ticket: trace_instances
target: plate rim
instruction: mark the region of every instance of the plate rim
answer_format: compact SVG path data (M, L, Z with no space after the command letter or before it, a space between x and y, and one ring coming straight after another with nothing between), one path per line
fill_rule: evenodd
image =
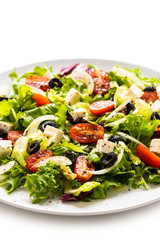
M127 65L131 65L136 68L136 67L146 69L144 70L154 71L155 73L160 75L160 71L155 70L151 68L147 67L146 66L133 63L129 62L122 61L118 60L115 60L111 59L113 60L102 58L63 58L61 59L55 59L42 61L29 63L30 64L20 65L16 66L11 69L0 72L0 75L3 74L7 73L14 70L14 69L18 69L29 66L35 65L48 64L52 62L56 62L59 61L57 62L66 61L73 61L77 60L84 61L82 60L87 61L87 60L91 61L102 61L106 62L105 61L113 63L118 62L125 65L125 64Z
M103 215L107 215L117 213L119 213L136 209L147 206L149 205L157 202L160 201L160 196L156 198L149 201L140 203L136 205L132 205L128 207L123 207L119 209L118 208L113 210L105 210L107 211L102 210L89 212L81 211L83 212L70 212L64 211L66 212L51 210L52 211L38 208L34 208L34 206L37 206L37 204L35 205L31 203L30 202L31 206L30 207L28 206L20 205L17 203L5 200L0 198L0 203L2 203L10 206L13 207L27 211L35 212L37 213L50 215L63 216L92 216ZM100 199L102 201L106 199ZM40 206L39 204L38 206ZM70 202L69 203L70 205ZM74 202L73 203L74 205Z

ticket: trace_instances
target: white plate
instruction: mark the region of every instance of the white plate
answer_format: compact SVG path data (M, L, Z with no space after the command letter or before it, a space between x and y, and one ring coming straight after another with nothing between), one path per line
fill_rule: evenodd
M77 216L106 214L129 210L149 204L154 202L160 200L160 190L159 185L153 185L149 187L149 191L143 190L134 190L126 188L120 190L109 191L107 198L104 200L99 200L88 202L71 202L63 204L62 205L61 200L57 199L49 200L42 204L37 204L35 205L31 203L31 199L29 199L29 194L25 190L21 189L16 191L9 195L7 195L4 189L0 188L0 201L13 206L32 211L50 214L61 215L73 215ZM150 69L143 67L131 64L121 62L106 60L84 59L69 59L64 60L56 60L47 62L49 65L53 65L53 68L55 72L59 71L61 67L79 62L86 64L90 63L96 66L101 69L108 71L112 69L115 64L118 64L131 69L139 67L142 74L149 77L154 76L152 77L160 76L160 73ZM21 75L26 72L30 70L37 65L43 66L46 62L41 62L17 68L18 75ZM10 80L7 75L13 70L0 74L0 84L10 84Z

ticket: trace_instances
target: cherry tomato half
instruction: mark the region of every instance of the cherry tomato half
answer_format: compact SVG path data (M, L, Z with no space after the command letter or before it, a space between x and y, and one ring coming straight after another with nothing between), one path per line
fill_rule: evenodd
M36 93L34 93L32 98L37 101L36 105L39 106L47 104L51 103L50 102L47 97L44 96L40 94Z
M109 101L99 101L92 103L89 107L90 112L93 114L99 116L97 115L101 115L107 112L109 112L113 109L114 105L114 103L115 102L111 101L107 100Z
M140 143L137 147L136 151L138 156L141 160L143 162L147 165L150 166L157 168L160 168L160 158L152 152L150 151L142 145Z
M94 91L92 91L96 94L100 93L102 95L106 94L110 88L110 83L107 72L106 72L102 70L96 70L92 72L90 73L92 74L90 74L94 82Z
M88 123L80 123L82 124L77 124L73 126L69 129L69 134L72 139L79 142L80 143L96 143L99 139L103 139L104 137L104 128L102 126L98 125L96 125Z
M50 150L40 150L30 156L27 160L26 165L29 170L33 172L37 172L38 170L37 166L36 168L35 165L35 164L44 159L50 157L54 155L52 151Z
M89 171L94 171L95 169L95 168L94 164L90 162L87 160L85 155L81 155L83 156L79 156L76 161L74 171L77 175L77 179L82 180L80 181L85 182L89 180L92 176L92 174L87 171L91 170Z
M148 91L144 92L144 93L141 97L141 99L145 101L146 103L150 103L150 102L154 103L158 98L159 100L157 93L153 91Z
M25 81L25 84L31 87L35 87L40 89L46 92L48 89L51 89L49 85L49 83L50 79L42 76L38 76L30 75L32 76L28 76Z
M7 139L12 141L12 142L14 145L16 141L22 136L23 136L23 133L25 132L16 130L14 131L10 131L8 134Z

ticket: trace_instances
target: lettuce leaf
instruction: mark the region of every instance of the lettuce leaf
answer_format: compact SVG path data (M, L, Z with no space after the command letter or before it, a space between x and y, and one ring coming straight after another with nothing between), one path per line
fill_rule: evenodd
M30 194L30 197L33 197L32 203L38 203L42 200L48 199L47 198L47 197L59 194L62 194L63 190L63 186L62 173L60 167L50 162L43 166L40 167L38 172L33 174L27 175L26 179L25 186Z
M16 189L20 186L21 186L24 181L25 181L25 177L27 174L27 170L24 168L19 164L15 161L15 163L13 167L9 170L3 174L3 178L0 178L0 187L6 188L5 189L7 193L10 193ZM15 160L14 158L10 157L0 157L0 165L2 165L11 161Z
M139 115L135 115L131 113L126 117L126 121L124 123L120 124L119 129L120 129L125 132L129 133L129 135L135 138L143 143L148 146L150 142L150 139L154 132L157 128L160 123L160 121L158 120L150 121L146 118L143 116Z
M20 107L20 109L18 110L22 111L32 109L37 107L36 104L35 100L32 98L33 94L31 91L31 88L29 86L25 85L21 85L18 90L18 96L15 96L15 99L18 103Z
M49 114L53 115L57 112L58 108L54 105L56 104L49 104L46 106L38 107L34 109L22 112L19 112L18 115L18 120L21 125L25 128L27 128L32 121L40 116L44 115L48 115Z
M139 88L143 89L147 86L152 85L156 87L159 83L159 78L151 78L143 77L140 72L138 68L137 68L133 70L121 67L122 66L116 65L115 66L112 71L111 70L108 74L110 81L116 81L121 87L121 85L125 85L128 87L129 87L133 84L136 84Z
M93 192L91 196L92 199L105 199L107 195L108 191L110 187L121 187L122 185L121 183L113 179L114 180L110 179L109 181L106 180L103 182L93 190Z
M92 181L90 181L85 183L77 189L67 190L66 194L67 193L69 193L74 195L75 196L79 196L81 192L88 192L92 190L101 184L98 182Z
M73 88L80 92L82 92L85 88L86 90L87 86L85 84L74 79L69 77L63 77L62 79L61 77L61 82L62 80L63 86L62 85L61 89L57 89L57 92L60 92L62 94L67 94L71 88Z
M61 104L58 109L57 113L54 115L58 117L58 121L57 122L58 126L62 128L62 129L65 128L66 119L66 115L68 108L65 104Z
M153 112L153 110L151 106L142 100L141 101L137 99L137 101L135 103L136 111L135 109L134 114L139 115L141 115L145 117L149 120L150 120L151 115Z
M7 121L11 121L13 123L18 125L17 120L18 122L18 115L17 117L18 112L21 112L25 110L36 108L36 106L35 102L32 97L33 95L33 94L28 86L24 85L21 85L18 90L18 92L14 99L4 100L0 102L0 117Z
M102 157L103 159L104 153L100 152L97 152L96 148L95 147L88 155L87 158L89 162L92 162L97 163L101 162Z
M10 114L11 110L13 107L12 100L9 99L8 101L6 100L4 100L0 102L0 117L5 118L3 117L8 117Z
M54 153L54 155L61 155L67 151L70 150L68 151L73 151L79 153L85 153L81 147L81 146L77 144L78 145L65 141L66 140L62 140L62 143L57 143L53 144L50 148Z

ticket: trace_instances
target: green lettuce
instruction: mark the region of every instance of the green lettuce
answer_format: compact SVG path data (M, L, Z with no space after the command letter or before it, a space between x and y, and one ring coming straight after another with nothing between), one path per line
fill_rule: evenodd
M4 119L4 118L9 116L12 108L13 108L12 100L6 101L8 100L4 100L0 102L0 117Z
M95 147L88 155L87 157L88 161L92 162L97 163L101 162L102 157L103 159L104 153L100 152L97 152L96 148Z
M3 178L1 174L0 177L0 187L6 188L5 189L7 193L10 193L16 189L20 186L22 185L25 180L25 176L27 175L27 170L24 168L19 164L15 161L13 167L3 174ZM0 157L0 165L2 165L14 160L15 160L14 158L10 157Z
M113 70L108 73L108 74L110 81L116 81L121 87L121 85L125 85L128 87L129 87L133 84L136 84L139 88L143 89L147 86L151 85L156 86L159 84L159 78L151 78L143 77L140 72L138 68L137 68L133 70L121 67L122 66L116 65L113 69Z
M91 196L92 199L105 199L107 195L109 188L117 187L121 187L122 185L121 183L116 180L112 179L114 180L110 179L109 181L106 180L102 182L98 187L97 185L97 188L93 190L93 192Z
M90 181L85 183L77 189L66 190L68 191L65 193L69 193L74 195L75 196L79 196L81 192L88 192L92 190L101 184L99 183L100 182Z
M66 118L66 114L68 109L67 105L63 104L61 104L58 109L57 113L54 115L58 117L58 121L57 122L58 126L62 128L62 129L65 128Z
M56 104L49 104L46 106L38 107L34 109L22 112L19 112L18 115L18 122L25 128L27 128L32 121L37 118L43 115L49 115L47 114L54 115L57 111L58 109L59 108L54 105Z
M36 106L35 102L32 97L33 95L33 94L28 86L24 85L21 85L18 90L18 92L14 99L4 100L0 102L0 118L1 116L3 120L9 121L15 124L17 127L18 128L19 126L17 120L18 122L18 113L29 109L33 109L37 107Z
M126 121L119 126L119 130L121 130L125 132L129 133L129 135L135 138L143 143L148 146L150 142L150 139L154 132L157 128L160 123L160 121L158 120L151 121L146 118L143 116L139 115L135 115L131 113L126 117Z
M62 143L57 143L53 144L50 148L54 153L54 155L61 155L67 151L73 151L79 153L85 153L82 149L80 145L79 144L75 144L68 142L64 140L62 140Z
M61 195L63 191L63 178L62 173L60 168L61 167L56 165L51 162L50 162L43 166L40 167L38 172L36 173L27 175L25 185L24 185L27 189L30 194L30 197L33 197L32 203L38 203L43 200L47 199L47 197L55 195Z
M90 96L90 94L88 90L89 89L85 89L81 94L81 100L86 103L90 103L90 104L97 101L106 100L111 100L113 97L115 93L117 88L115 87L111 88L110 88L108 92L103 96L101 94L97 94L94 96Z
M35 100L31 97L33 97L33 93L31 92L31 88L29 86L25 85L21 85L18 90L18 95L15 96L15 100L18 102L20 109L18 110L22 111L31 109L36 108L36 104Z
M61 80L63 84L63 85L59 91L62 95L63 92L63 94L67 94L71 88L73 88L80 92L82 92L85 88L86 90L87 86L85 84L74 79L69 77L65 77L61 78Z

